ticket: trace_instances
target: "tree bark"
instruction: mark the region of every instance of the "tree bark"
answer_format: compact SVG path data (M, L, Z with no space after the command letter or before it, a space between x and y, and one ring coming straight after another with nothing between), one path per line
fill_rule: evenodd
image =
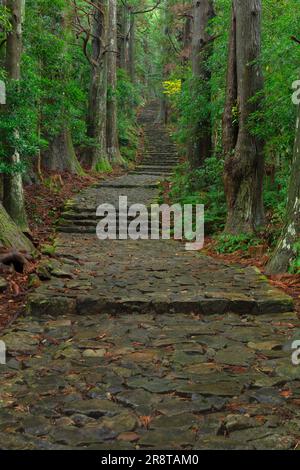
M72 139L71 133L68 127L65 127L57 136L50 141L48 150L44 153L43 162L44 167L51 171L61 173L65 171L74 174L82 174L83 171L79 162L76 155Z
M91 78L88 112L87 127L88 136L94 139L95 144L93 147L89 156L89 163L93 169L98 169L105 170L110 168L107 152L106 132L107 106L107 52L108 12L108 0L97 0L96 6L100 8L95 8L93 28L92 53Z
M209 84L210 76L210 72L208 64L208 60L211 53L211 45L212 39L208 31L209 23L214 16L213 4L212 0L193 0L193 18L192 41L192 72L195 79L201 81L203 94L207 96L207 101L210 101L210 89ZM202 166L206 158L210 156L212 147L212 135L210 114L209 111L201 122L191 123L191 140L188 146L188 158L192 169Z
M25 0L7 0L6 5L11 14L11 31L7 34L6 53L6 68L8 80L18 82L21 77L22 36L22 30L23 18L25 11ZM24 232L29 231L25 207L24 195L22 178L22 174L18 171L14 171L10 174L5 174L3 184L3 203L5 208L18 227ZM10 166L13 167L20 164L21 159L19 152L8 143L6 144L7 153L7 159ZM15 140L18 140L19 136L18 129L14 130ZM9 99L5 110L9 115L10 111Z
M131 11L130 18L130 26L129 41L129 45L128 56L129 54L128 61L128 69L130 78L132 83L135 83L135 33L136 29L135 22L135 16Z
M53 171L61 172L66 171L75 174L82 174L83 171L76 155L72 139L71 131L68 122L64 122L61 127L62 127L61 131L50 140L48 149L43 156L43 165L44 167ZM65 50L68 47L66 37L68 35L70 26L69 15L69 11L66 9L62 11L61 20L63 32L63 37L65 41ZM61 81L63 82L68 80L68 78L64 68L62 66ZM61 59L63 62L63 55Z
M162 68L163 82L167 81L169 77L169 72L167 68L167 64L169 63L169 59L172 52L170 43L169 38L169 24L171 23L170 18L170 4L169 0L167 0L165 7L164 14L164 19L162 29L162 34L164 38L161 49L162 63ZM167 97L164 93L161 93L159 103L159 110L158 121L163 123L164 125L168 125L169 115L169 105Z
M237 106L238 128L237 138L233 127L224 130L226 150L228 152L225 163L224 180L228 211L225 232L234 234L243 233L251 233L263 225L265 220L263 201L263 181L264 171L263 142L259 137L252 135L249 129L249 119L252 113L258 110L260 106L260 100L257 94L263 91L263 80L261 68L258 60L260 56L261 40L261 0L233 0L233 13L235 17L236 26L233 26L233 35L236 28L236 40L232 39L231 47L235 47L235 58L232 50L229 55L230 61L228 75L230 82L227 88L227 106L225 111L227 115L223 118L226 123L231 119L232 113L228 108L234 104L235 84L235 76L237 84ZM235 71L231 68L235 66Z
M184 24L182 36L182 56L181 61L183 66L187 65L191 54L192 31L192 11L187 11L186 16L187 14Z
M230 33L229 44L228 58L227 77L226 98L222 124L222 134L223 150L225 157L230 156L234 151L237 142L238 132L238 125L236 113L237 111L237 95L238 91L237 82L237 72L236 49L236 17L235 15L234 6L232 6L232 16Z
M125 3L121 8L121 27L120 34L121 32L120 43L120 67L128 73L129 65L129 48L130 26L130 11L128 6Z
M23 234L21 230L13 221L10 217L1 203L0 204L0 248L4 247L7 248L15 248L15 249L32 253L34 252L34 248L32 244L28 238Z
M109 161L112 165L117 164L122 164L123 162L119 148L117 118L117 99L116 95L117 77L117 0L109 0L108 31L108 49L107 53L108 59L108 70L107 74L108 80L108 89L107 112L107 152Z
M292 263L300 254L300 106L298 106L298 114L296 126L296 136L294 146L293 161L291 171L290 182L288 194L287 213L285 226L272 257L271 258L266 270L270 274L274 274L287 272Z

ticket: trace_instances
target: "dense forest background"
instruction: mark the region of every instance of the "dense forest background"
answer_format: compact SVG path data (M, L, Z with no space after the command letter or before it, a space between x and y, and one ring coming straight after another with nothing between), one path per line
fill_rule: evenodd
M43 187L55 193L62 191L68 174L73 175L73 189L79 189L79 183L120 168L124 171L134 165L142 138L137 119L138 111L147 101L160 100L160 112L156 119L167 124L182 156L182 162L168 188L166 197L173 202L206 204L206 233L211 237L214 250L220 253L254 252L267 263L267 271L299 273L300 267L300 149L300 132L297 117L298 107L292 101L293 83L299 79L300 49L300 9L298 0L201 0L187 1L165 0L5 0L0 2L1 49L0 53L1 105L0 128L0 169L1 173L0 242L3 247L12 246L21 250L32 251L32 231L34 225L43 225L43 219L36 220L32 203L43 205ZM42 194L40 200L31 198L35 193L37 186ZM3 83L7 89L5 104Z

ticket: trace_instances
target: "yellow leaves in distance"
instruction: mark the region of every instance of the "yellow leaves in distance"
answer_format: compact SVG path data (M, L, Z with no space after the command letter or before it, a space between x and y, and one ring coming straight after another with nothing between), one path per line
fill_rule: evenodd
M181 80L170 80L168 81L164 81L163 84L163 93L169 96L176 95L174 94L179 94L181 91L182 84Z

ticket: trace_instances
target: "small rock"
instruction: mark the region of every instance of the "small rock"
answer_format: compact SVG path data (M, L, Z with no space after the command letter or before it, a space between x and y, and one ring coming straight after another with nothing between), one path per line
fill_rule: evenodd
M142 437L136 433L132 432L128 432L126 433L122 433L118 436L117 440L120 441L131 442L135 442L137 441Z
M55 422L57 426L62 426L60 427L68 426L72 426L74 425L74 421L71 418L67 417L62 417L58 419L57 418L56 422Z
M105 356L106 350L105 349L91 350L93 349L88 349L84 351L82 355L87 358L101 358Z
M36 274L37 274L40 280L45 281L51 280L51 275L49 269L44 265L39 265L36 270Z

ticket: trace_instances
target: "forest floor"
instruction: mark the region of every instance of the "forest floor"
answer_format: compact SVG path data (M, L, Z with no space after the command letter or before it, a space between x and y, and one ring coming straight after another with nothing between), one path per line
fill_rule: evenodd
M260 271L251 266L237 266L226 260L186 251L182 243L171 240L108 240L100 242L95 236L96 219L95 208L100 201L115 204L120 195L128 195L129 203L138 202L147 205L158 197L158 182L167 177L178 158L165 130L154 123L154 110L150 108L145 112L144 121L147 148L143 162L128 174L85 188L67 205L59 223L54 252L43 259L40 271L45 279L37 285L27 300L27 316L21 316L5 330L1 338L7 346L7 364L0 367L1 392L0 399L0 440L4 449L297 449L300 441L300 369L292 363L292 341L300 339L300 322L288 296L267 281Z

